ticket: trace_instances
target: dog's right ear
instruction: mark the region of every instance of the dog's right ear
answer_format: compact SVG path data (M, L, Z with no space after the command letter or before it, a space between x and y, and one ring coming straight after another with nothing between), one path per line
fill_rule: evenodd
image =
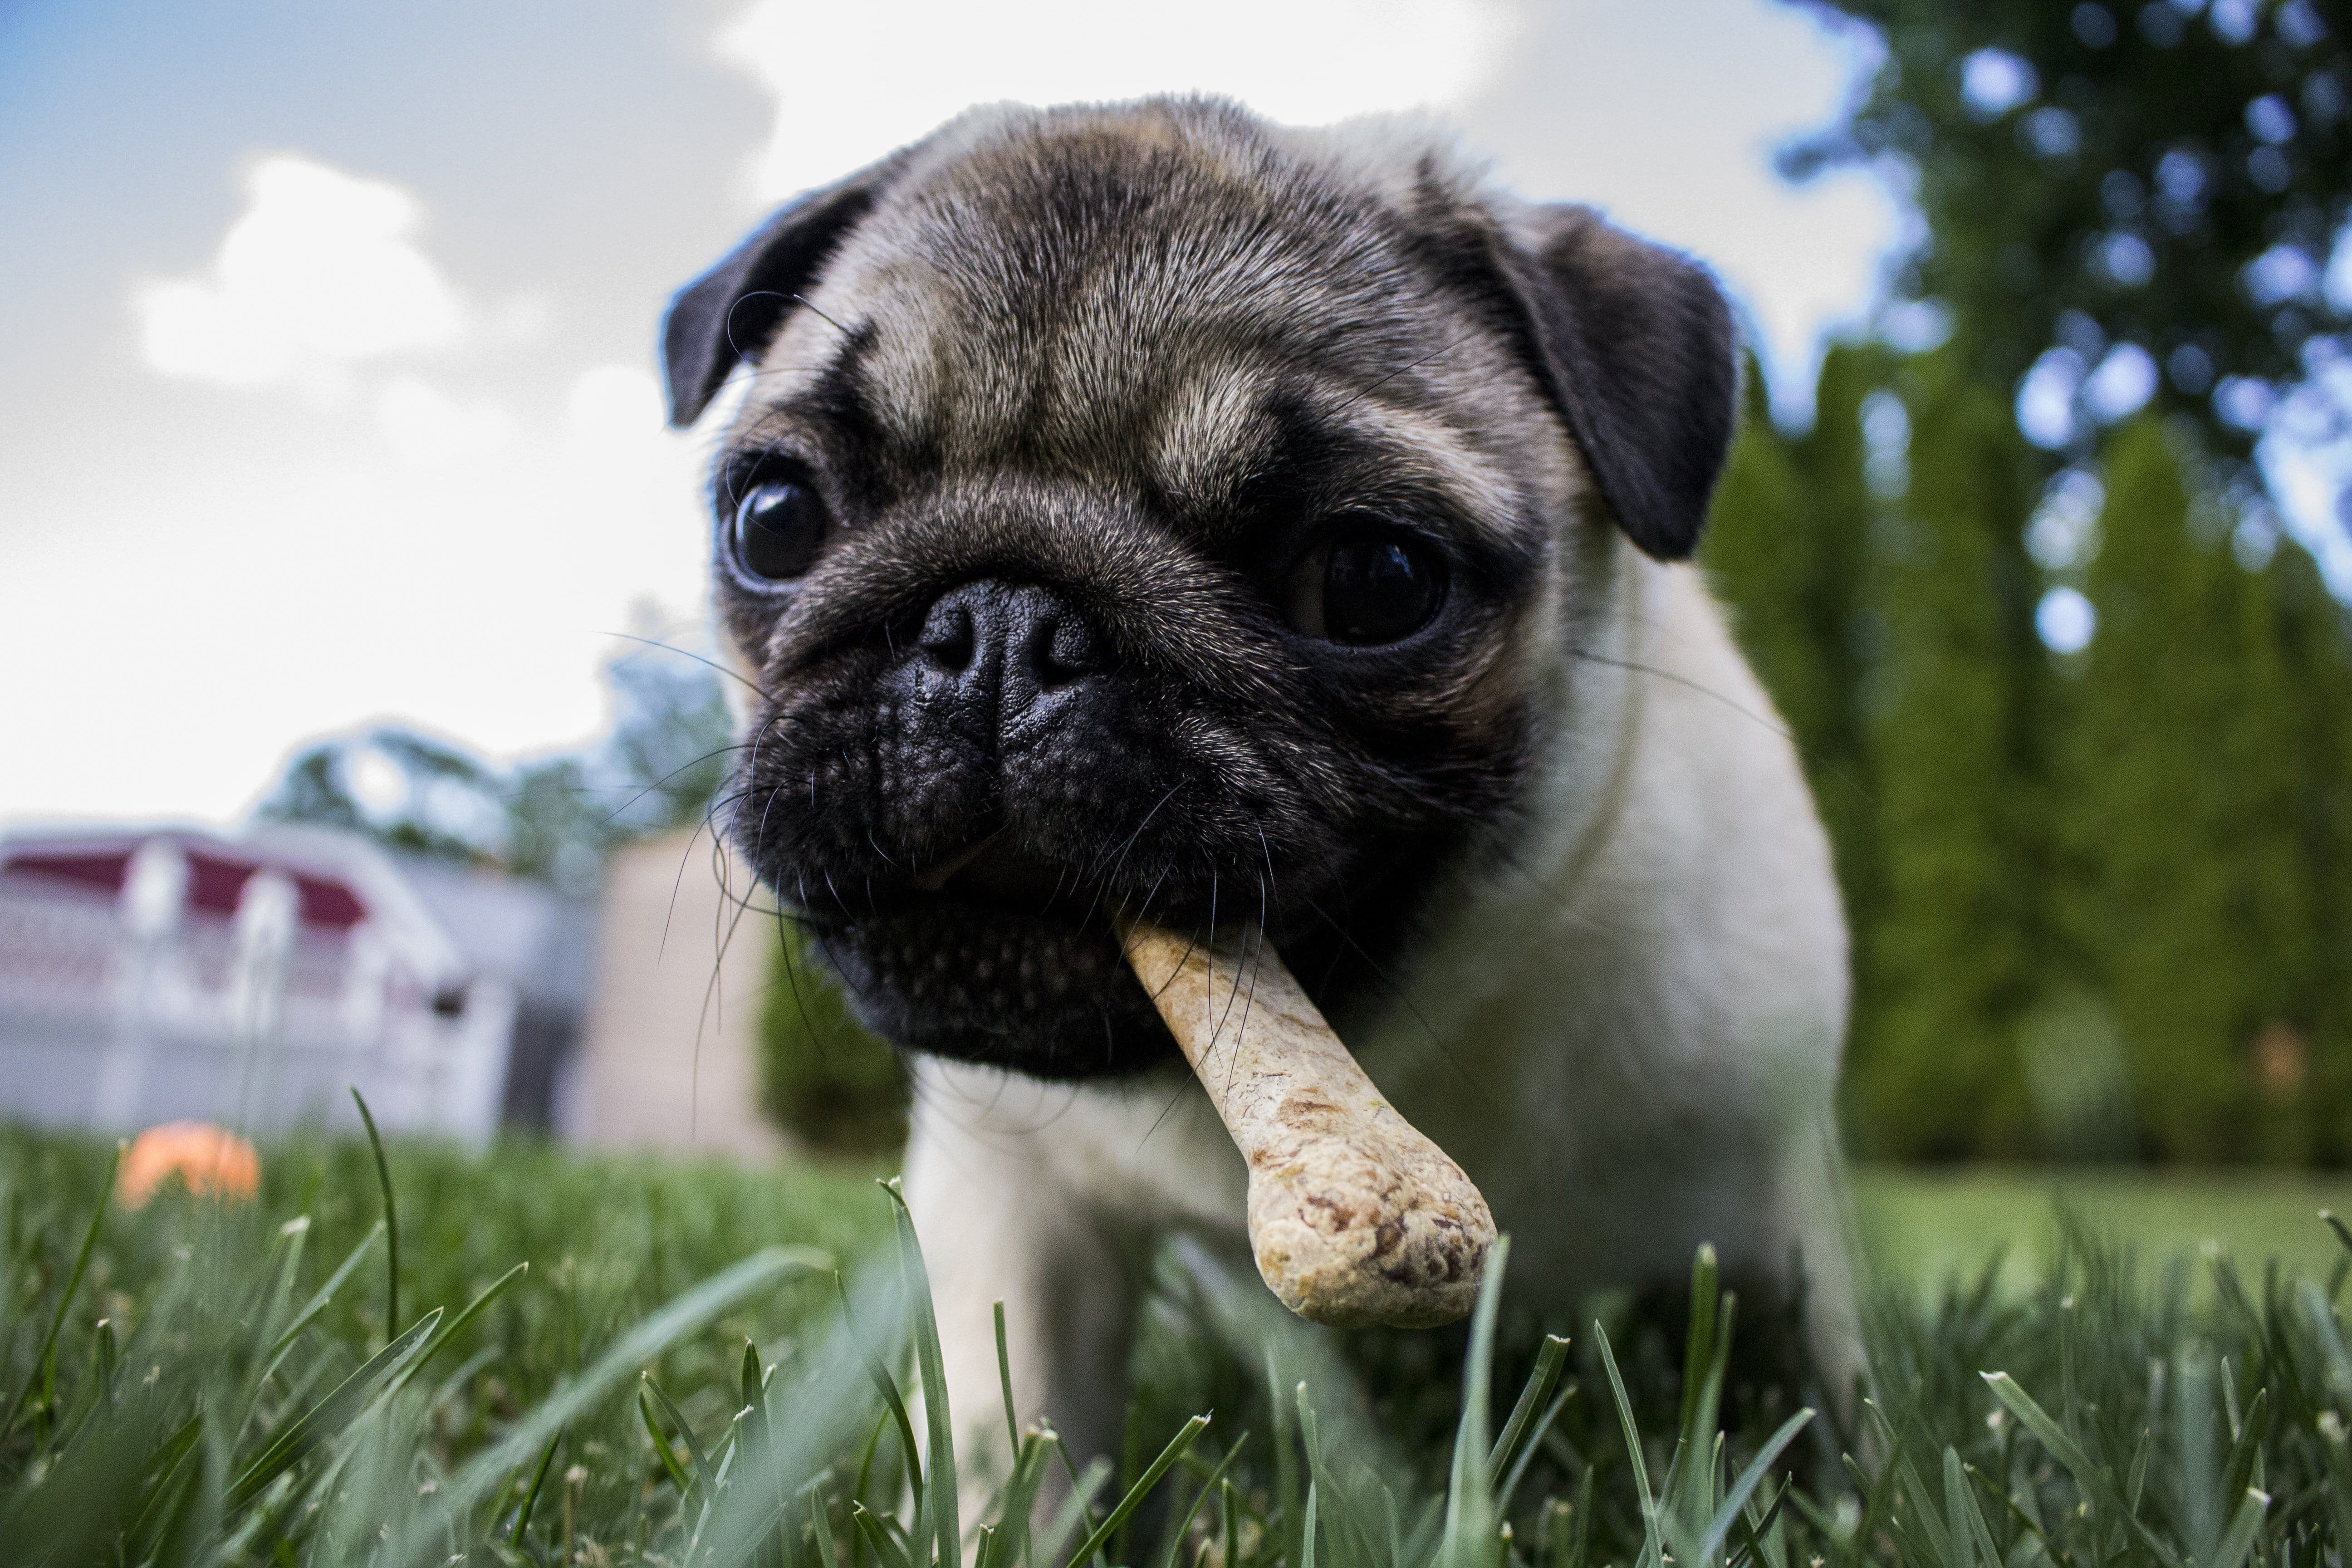
M795 303L793 297L809 285L851 228L866 216L901 161L894 156L832 185L807 192L789 201L725 258L675 295L663 322L662 351L671 426L689 427L703 413L739 361L755 360L773 340Z
M1734 430L1738 394L1737 335L1728 304L1710 273L1689 258L1616 228L1590 207L1563 204L1530 208L1521 232L1499 240L1496 264L1521 315L1532 370L1580 447L1600 490L1622 529L1641 550L1658 560L1685 560L1695 552Z

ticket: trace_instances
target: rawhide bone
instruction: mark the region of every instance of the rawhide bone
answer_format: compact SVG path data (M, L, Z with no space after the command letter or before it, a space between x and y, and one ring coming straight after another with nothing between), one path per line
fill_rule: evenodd
M1195 1072L1248 1165L1247 1226L1259 1273L1283 1303L1304 1319L1338 1326L1431 1327L1461 1319L1473 1309L1496 1230L1486 1202L1458 1165L1388 1104L1260 933L1250 926L1197 941L1149 925L1134 923L1120 931L1126 955Z

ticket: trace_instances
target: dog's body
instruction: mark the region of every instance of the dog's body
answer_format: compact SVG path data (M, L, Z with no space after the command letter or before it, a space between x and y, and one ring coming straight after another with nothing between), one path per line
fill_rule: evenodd
M1464 1165L1512 1238L1511 1294L1548 1306L1548 1326L1570 1331L1576 1305L1595 1288L1665 1286L1686 1276L1696 1246L1712 1241L1733 1280L1783 1285L1801 1251L1811 1348L1829 1394L1854 1363L1855 1327L1837 1212L1835 1143L1827 1109L1847 994L1844 925L1809 796L1785 742L1755 718L1770 710L1693 570L1618 552L1625 612L1605 664L1573 670L1592 731L1561 739L1547 813L1499 873L1468 881L1388 999L1348 1036L1358 1058L1400 1110ZM1044 1084L964 1064L923 1058L905 1184L942 1301L940 1327L959 1412L987 1412L997 1372L987 1301L1005 1300L1016 1395L1024 1410L1051 1412L1080 1452L1116 1453L1139 1231L1172 1222L1238 1229L1245 1172L1199 1086L1172 1073L1114 1087Z
M678 300L667 338L675 418L690 423L741 354L761 366L719 464L721 600L761 693L735 811L735 839L809 926L868 1020L914 1051L919 1095L906 1185L929 1258L959 1427L996 1432L991 1300L1005 1301L1017 1401L1090 1453L1117 1447L1138 1237L1176 1222L1239 1230L1243 1166L1109 937L1107 905L1178 927L1258 919L1395 1106L1465 1166L1513 1239L1512 1292L1565 1315L1591 1288L1670 1281L1712 1240L1733 1275L1783 1284L1801 1267L1814 1351L1847 1365L1853 1334L1829 1110L1846 1003L1845 936L1827 850L1795 758L1687 557L1729 434L1733 382L1728 313L1705 274L1576 210L1512 204L1412 133L1278 132L1213 102L980 114L790 208Z

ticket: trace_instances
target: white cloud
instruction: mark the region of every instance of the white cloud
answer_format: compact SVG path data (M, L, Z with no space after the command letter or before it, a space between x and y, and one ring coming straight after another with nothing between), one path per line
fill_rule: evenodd
M1200 0L1183 6L1107 5L1096 0L1041 0L1016 8L952 0L898 0L856 5L811 4L808 0L757 0L719 36L720 55L749 71L775 100L775 123L752 171L756 195L771 200L832 180L913 139L972 103L1008 100L1041 104L1193 90L1226 93L1278 120L1312 124L1375 110L1454 104L1469 96L1496 64L1516 30L1513 11L1499 0Z
M655 377L634 365L606 364L583 370L500 414L418 383L391 382L381 403L406 408L436 461L405 461L389 448L378 405L213 400L158 423L145 458L171 482L92 488L77 466L0 477L0 515L37 515L52 525L27 538L0 537L0 668L45 671L44 679L0 682L0 818L22 813L177 816L229 821L252 802L300 740L383 718L416 724L503 759L580 742L605 721L596 672L643 596L694 612L706 598L709 522L700 497L698 441L666 430Z
M516 435L514 421L505 409L494 403L461 401L414 374L401 374L389 379L377 394L376 411L379 429L394 452L408 462L422 468L436 468L485 457L508 446Z
M456 290L415 240L425 210L415 196L394 184L356 176L299 155L279 153L254 163L246 178L247 206L226 233L209 269L197 277L148 283L133 292L145 362L163 374L238 386L337 381L352 365L456 343L468 328L467 311Z

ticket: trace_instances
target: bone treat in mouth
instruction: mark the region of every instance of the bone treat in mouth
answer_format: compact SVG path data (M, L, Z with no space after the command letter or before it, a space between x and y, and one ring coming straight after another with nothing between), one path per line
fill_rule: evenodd
M1430 1327L1460 1319L1474 1306L1496 1228L1486 1200L1455 1163L1388 1104L1258 931L1250 926L1196 941L1140 922L1122 931L1125 952L1248 1164L1247 1227L1257 1266L1266 1284L1289 1309L1310 1321L1339 1326Z

